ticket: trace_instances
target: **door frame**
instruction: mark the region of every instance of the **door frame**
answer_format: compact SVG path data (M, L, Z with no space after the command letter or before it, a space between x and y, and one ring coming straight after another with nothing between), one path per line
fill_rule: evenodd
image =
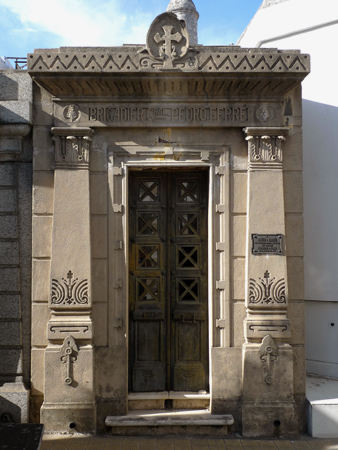
M109 233L109 262L108 277L109 281L108 336L108 345L125 351L121 359L126 382L124 389L128 397L128 381L129 331L128 327L129 317L129 226L128 199L129 171L158 168L184 170L188 168L206 168L209 172L208 201L208 324L209 346L209 391L212 398L212 381L213 365L211 347L230 347L230 253L229 245L230 215L230 180L229 159L230 147L225 145L193 145L178 147L158 144L153 146L121 145L109 146L108 151Z

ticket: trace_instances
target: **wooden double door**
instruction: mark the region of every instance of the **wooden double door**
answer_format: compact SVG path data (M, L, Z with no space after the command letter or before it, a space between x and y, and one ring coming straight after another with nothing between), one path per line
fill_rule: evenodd
M179 391L188 391L209 390L208 363L208 290L207 284L208 274L207 222L208 212L208 172L204 170L172 171L150 170L130 171L129 186L129 231L130 235L129 256L129 388L130 392L150 392L170 390Z

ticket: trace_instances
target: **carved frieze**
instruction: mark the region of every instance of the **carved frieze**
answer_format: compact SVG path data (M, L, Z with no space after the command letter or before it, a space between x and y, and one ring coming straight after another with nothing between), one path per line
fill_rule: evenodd
M92 130L89 128L52 128L53 139L55 143L55 164L57 168L82 169L88 169L89 165L89 160L90 146ZM74 121L79 120L80 116L80 111L78 107L74 110L75 105L70 105L65 107L63 113L67 116L67 120Z
M286 297L286 286L285 279L283 278L276 280L276 277L271 278L270 271L266 270L262 279L260 276L258 281L250 277L249 288L249 308L255 306L265 307L273 306L286 305L287 302Z
M70 269L67 275L67 279L63 278L60 280L52 279L51 286L51 297L50 302L53 309L63 308L84 307L88 307L90 302L89 299L89 284L87 279L79 280L78 278L74 278L74 273Z
M184 53L181 49L177 50L177 46L186 47L186 38L182 38L180 42L174 40L176 33L175 29L164 31L163 28L158 30L152 36L153 41L148 47L142 46L127 46L119 48L112 48L96 49L80 51L66 48L55 51L38 50L34 53L28 55L28 71L33 74L47 72L62 73L66 72L75 73L84 72L89 73L150 72L163 70L163 61L165 52L171 53L170 57L174 66L181 71L188 72L194 72L199 71L211 73L274 73L283 74L287 73L302 74L308 74L310 67L310 59L308 55L301 54L297 51L283 51L272 49L258 49L249 55L247 50L239 47L218 47L216 51L213 47L192 47ZM164 48L165 41L168 43L168 50ZM157 36L158 43L153 39ZM166 41L163 38L167 32ZM163 26L172 26L169 23Z
M273 384L274 367L277 363L278 357L278 348L273 338L269 335L266 335L263 340L259 350L259 354L261 361L263 365L263 375L265 383L269 385Z

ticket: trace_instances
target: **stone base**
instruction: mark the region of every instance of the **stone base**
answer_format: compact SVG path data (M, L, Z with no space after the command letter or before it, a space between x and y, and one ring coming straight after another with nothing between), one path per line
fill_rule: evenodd
M0 387L0 421L3 423L27 423L29 420L29 390L27 390L22 382L18 382L14 383L6 383Z
M84 404L71 403L65 404L59 404L43 403L41 410L41 422L44 424L46 432L59 432L66 433L75 432L88 434L89 433L96 433L96 409L94 403Z
M269 437L296 436L298 433L298 417L296 405L292 402L259 403L251 402L244 402L242 409L243 437Z
M338 401L337 397L338 387L338 380L316 376L308 375L307 378L307 409L308 431L312 437L321 438L338 438L338 428L337 424L338 410Z

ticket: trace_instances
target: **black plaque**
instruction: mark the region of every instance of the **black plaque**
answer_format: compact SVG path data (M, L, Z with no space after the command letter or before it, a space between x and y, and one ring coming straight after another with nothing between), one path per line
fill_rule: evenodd
M269 254L282 255L283 251L282 250L282 240L283 234L252 234L252 251L253 255L265 254Z

